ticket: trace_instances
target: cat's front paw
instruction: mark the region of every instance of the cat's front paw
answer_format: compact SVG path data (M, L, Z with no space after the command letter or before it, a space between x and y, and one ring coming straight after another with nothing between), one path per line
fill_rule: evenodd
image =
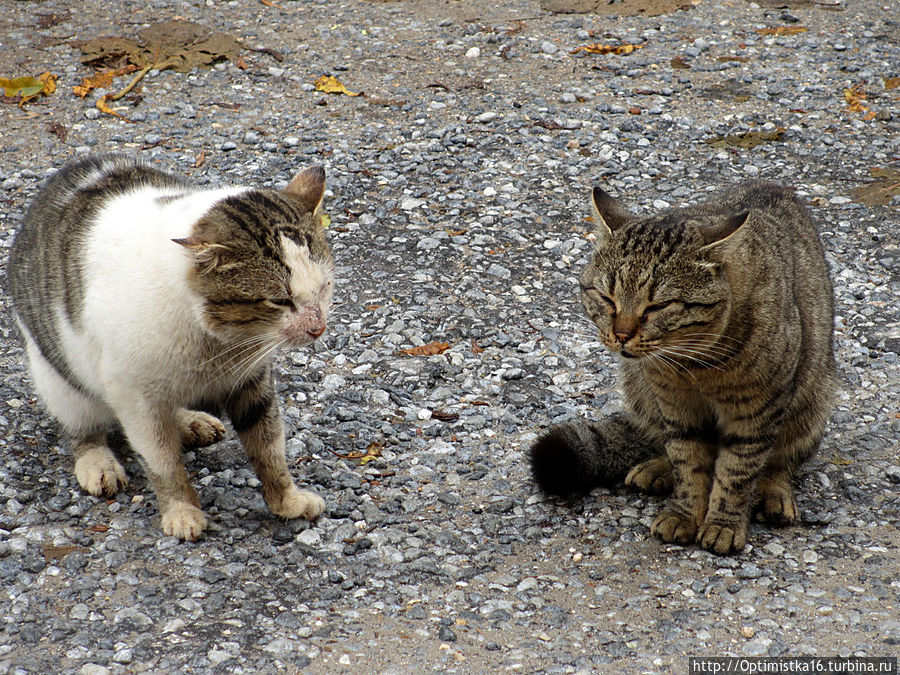
M666 542L684 544L692 543L696 538L698 526L694 520L677 511L666 509L659 514L651 525L651 534Z
M721 555L728 555L739 552L746 546L746 525L740 524L726 524L711 522L705 522L697 534L697 542L708 551Z
M83 489L94 496L104 496L111 497L127 484L128 479L125 470L108 448L98 446L82 452L75 461L74 472L77 480Z
M315 519L323 512L325 504L323 499L314 493L300 490L292 484L279 498L273 498L268 504L272 513L286 519L303 518L309 520Z
M165 509L161 515L161 525L165 534L190 541L194 541L199 538L207 526L207 518L200 508L185 502L175 502Z
M630 470L625 479L625 485L650 494L667 494L673 491L674 483L674 477L671 465L667 457L663 456L648 460L637 465Z
M209 446L223 439L226 434L226 429L222 422L217 418L204 412L184 409L180 409L177 414L177 421L182 445L187 448L197 448Z

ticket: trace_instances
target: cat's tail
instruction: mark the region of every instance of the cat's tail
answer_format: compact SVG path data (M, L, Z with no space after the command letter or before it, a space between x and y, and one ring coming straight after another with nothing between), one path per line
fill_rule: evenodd
M548 494L564 496L588 491L595 486L610 486L621 482L630 469L640 463L660 456L665 452L662 439L654 437L641 429L624 414L615 414L595 423L577 419L552 427L534 443L529 453L533 476L541 490Z

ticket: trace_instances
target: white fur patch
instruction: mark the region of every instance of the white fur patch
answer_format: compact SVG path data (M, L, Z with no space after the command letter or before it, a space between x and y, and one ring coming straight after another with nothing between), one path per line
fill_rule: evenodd
M327 317L332 295L333 277L333 268L330 263L324 264L312 260L309 250L305 245L301 246L292 240L282 235L281 240L285 261L291 271L290 290L298 307L318 308L323 319Z

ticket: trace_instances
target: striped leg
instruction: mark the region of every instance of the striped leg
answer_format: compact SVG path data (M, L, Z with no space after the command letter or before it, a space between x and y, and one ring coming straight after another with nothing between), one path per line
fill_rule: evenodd
M674 493L668 505L657 517L651 526L651 533L667 542L675 542L684 544L693 542L706 514L714 458L711 446L695 434L685 433L667 442L666 450L674 475Z
M266 367L258 376L249 380L226 401L225 407L234 428L241 440L255 472L262 483L263 496L271 512L284 518L299 518L314 519L320 515L324 508L324 501L313 493L299 490L295 485L287 467L285 456L285 442L282 418L278 409L270 367Z
M742 550L745 545L751 502L756 485L775 440L772 435L763 433L756 435L742 435L730 434L723 437L718 458L715 467L715 474L709 498L709 506L705 521L697 535L697 542L709 551L722 555L727 555Z

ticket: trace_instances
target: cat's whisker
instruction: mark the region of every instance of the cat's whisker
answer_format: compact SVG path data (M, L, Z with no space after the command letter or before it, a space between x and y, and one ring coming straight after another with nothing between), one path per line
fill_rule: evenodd
M225 359L225 363L231 362L242 354L246 352L247 348L252 348L261 344L270 338L265 335L254 335L231 345L207 359L195 365L192 369L199 370L217 360L222 359L231 354Z
M661 347L657 347L653 354L664 362L684 371L692 380L696 381L696 377L694 375L689 369L667 354L665 349ZM677 369L672 371L677 373Z
M709 356L715 358L720 361L725 358L732 356L737 353L735 350L727 350L719 348L717 346L700 343L681 341L672 341L667 343L668 347L684 350Z
M678 357L702 366L706 368L710 368L724 372L724 369L713 363L711 363L700 358L687 350L681 350L670 347L660 347L659 349L670 356ZM701 352L697 352L704 356L706 355Z
M288 341L284 338L280 338L271 342L262 349L258 354L249 356L243 363L240 373L236 378L230 393L233 394L240 385L244 383L247 379L268 356Z

